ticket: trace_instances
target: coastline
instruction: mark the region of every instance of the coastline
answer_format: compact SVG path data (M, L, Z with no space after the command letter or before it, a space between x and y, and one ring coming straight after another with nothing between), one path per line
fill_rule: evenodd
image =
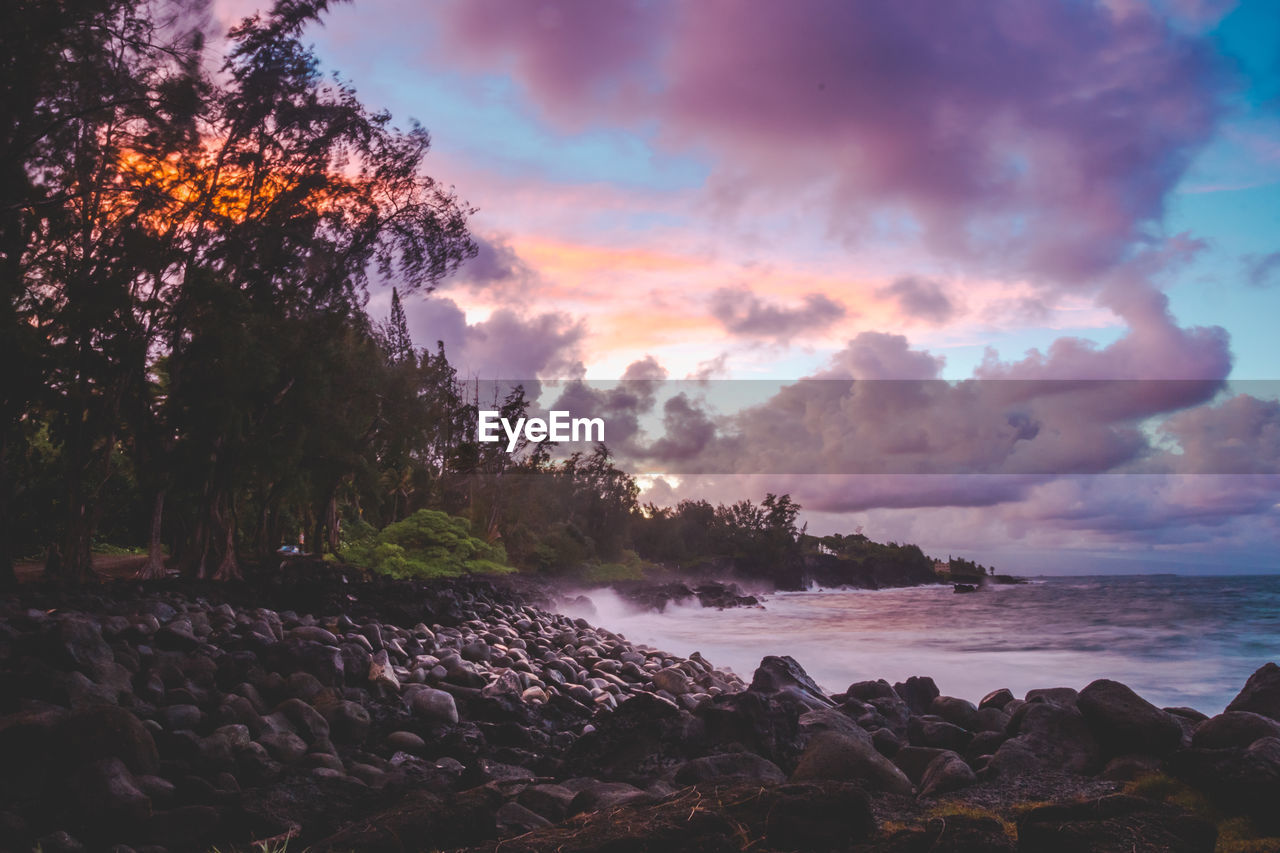
M8 805L0 816L13 849L75 849L58 832L94 849L122 843L138 851L244 849L253 840L286 837L301 849L416 849L414 839L433 849L586 850L632 838L636 849L722 849L745 832L757 850L814 849L1027 849L1065 831L1145 837L1148 849L1212 850L1218 827L1202 813L1171 806L1159 792L1187 791L1275 832L1256 797L1278 793L1264 770L1280 768L1276 667L1260 670L1240 709L1209 723L1190 709L1157 709L1114 682L1097 682L1080 691L1048 684L1019 698L997 688L978 703L941 695L926 674L897 683L866 680L828 694L792 658L767 656L748 679L727 674L699 654L681 657L621 639L611 628L546 611L545 587L498 579L421 582L362 581L317 563L243 586L120 583L70 594L33 586L2 602L4 702L0 749ZM1115 811L1105 822L1066 804L1080 796ZM773 824L763 816L781 811L806 816L800 823ZM1242 773L1254 793L1239 797Z

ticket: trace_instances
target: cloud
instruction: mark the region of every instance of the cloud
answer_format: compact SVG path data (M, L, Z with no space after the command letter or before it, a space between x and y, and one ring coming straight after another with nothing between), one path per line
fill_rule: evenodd
M939 284L932 280L915 277L902 277L876 292L881 298L894 300L907 317L938 324L944 323L954 315L956 309Z
M500 0L477 0L445 6L442 47L452 59L490 70L499 62L551 120L573 128L606 123L647 130L659 145L674 151L702 151L712 162L711 191L719 198L770 205L797 198L826 215L833 232L856 238L898 212L933 250L1004 269L1045 273L1086 288L1098 272L1116 264L1163 212L1164 199L1217 124L1228 79L1208 37L1178 30L1145 7L1114 11L1101 4L1056 0L1011 0L995 10L983 0L875 2L826 0L766 5L747 14L732 1L628 3L606 12L583 0L548 0L514 9Z
M510 308L497 309L484 321L469 323L462 308L451 299L436 296L418 300L406 300L405 308L412 336L418 346L434 346L435 341L443 342L449 359L461 378L528 380L543 378L569 378L582 375L581 347L586 333L583 324L560 312L525 314Z
M937 378L946 359L921 350L912 350L906 336L880 332L862 332L848 343L846 347L832 356L827 367L812 377L816 379L880 379L913 380Z
M730 333L746 337L765 338L785 342L798 335L820 331L845 317L847 312L843 305L821 293L806 293L799 306L787 307L765 301L743 288L722 287L714 291L710 301L710 312Z
M1246 280L1252 286L1261 288L1271 286L1280 281L1280 252L1274 252L1262 255L1249 254L1244 257Z

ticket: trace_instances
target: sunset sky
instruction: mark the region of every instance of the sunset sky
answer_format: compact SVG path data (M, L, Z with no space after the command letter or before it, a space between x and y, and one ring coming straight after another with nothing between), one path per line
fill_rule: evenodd
M789 490L804 507L812 531L854 530L993 561L1009 571L1280 570L1280 406L1270 384L1223 387L1217 381L1277 379L1280 302L1280 12L1274 3L1208 0L803 2L504 0L411 3L363 0L336 7L309 38L368 104L423 123L434 137L431 173L479 209L471 221L481 253L433 294L405 299L416 342L442 341L464 377L740 379L860 378L1205 380L1192 391L1158 382L1135 383L1119 407L1113 389L1079 393L1067 406L1037 398L1017 405L1035 424L1020 450L1064 455L1030 475L1007 452L973 451L996 411L996 445L1013 422L1008 400L932 401L913 413L925 446L964 463L927 475L818 476L802 466L716 466L717 476L644 480L656 501L696 494L724 500ZM836 400L807 409L819 422L803 441L884 448L864 420L885 402ZM775 397L748 416L719 420L701 455L730 430L749 451ZM658 405L649 414L676 429L705 422ZM215 13L224 24L254 8L243 0L220 0ZM390 294L376 291L369 311L383 316ZM654 434L647 465L662 471Z

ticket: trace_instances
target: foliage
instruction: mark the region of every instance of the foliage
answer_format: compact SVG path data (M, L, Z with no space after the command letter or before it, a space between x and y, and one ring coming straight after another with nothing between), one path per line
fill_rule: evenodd
M514 570L506 562L506 555L501 546L490 544L469 535L469 521L439 511L423 509L403 520L389 525L374 536L354 542L344 549L341 556L355 565L398 578L419 578L477 573L507 573Z

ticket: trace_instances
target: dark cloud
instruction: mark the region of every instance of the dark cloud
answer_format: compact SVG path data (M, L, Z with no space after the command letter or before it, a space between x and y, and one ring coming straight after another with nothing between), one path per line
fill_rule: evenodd
M876 292L882 299L894 299L904 314L936 324L944 323L954 315L956 308L938 283L932 280L915 277L903 277Z
M811 0L764 4L746 14L734 0L631 2L605 9L584 0L552 0L513 7L502 0L468 0L446 6L443 48L456 60L490 70L494 61L504 64L551 118L574 127L605 121L656 130L656 141L670 149L709 152L715 161L711 190L723 196L769 204L802 196L817 202L837 233L856 235L886 208L905 211L934 250L984 261L1006 270L1046 272L1081 286L1120 260L1163 211L1164 199L1216 125L1229 79L1209 38L1180 30L1140 4L1081 3L1074 0L957 0L940 4L931 0Z
M581 346L585 333L584 325L559 312L523 314L509 308L496 310L484 321L468 325L464 311L450 299L434 296L419 300L406 300L405 308L413 338L417 345L434 347L436 341L443 342L450 361L457 369L461 378L530 380L541 378L570 378L582 375Z
M764 301L745 288L729 288L718 288L712 295L710 302L711 313L730 333L749 337L762 338L785 342L796 336L821 330L843 318L847 312L843 305L820 293L811 293L804 296L799 306L787 307Z
M1280 252L1274 252L1262 255L1246 255L1244 258L1247 282L1254 287L1268 287L1280 281Z

